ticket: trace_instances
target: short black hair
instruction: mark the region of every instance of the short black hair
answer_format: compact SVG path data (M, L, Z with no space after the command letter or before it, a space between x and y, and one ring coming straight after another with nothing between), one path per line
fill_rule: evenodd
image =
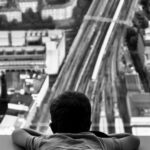
M51 127L54 133L56 132L63 133L73 133L84 132L89 131L91 123L91 107L90 102L88 98L85 94L78 92L67 91L54 98L52 101L50 105L50 110L51 118L52 124L51 122Z

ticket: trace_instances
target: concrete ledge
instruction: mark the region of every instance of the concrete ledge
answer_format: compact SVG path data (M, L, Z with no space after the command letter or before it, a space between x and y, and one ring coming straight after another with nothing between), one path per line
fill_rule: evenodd
M150 136L143 136L139 137L140 139L140 144L141 142L139 150L149 150L150 148Z
M12 143L12 141L11 136L7 135L0 135L0 146L2 150L20 150L22 149L18 147ZM139 150L149 150L150 148L150 136L144 136L140 137L140 140L141 142Z
M7 135L0 135L0 146L2 150L21 150L21 149L12 143L12 141L11 136Z

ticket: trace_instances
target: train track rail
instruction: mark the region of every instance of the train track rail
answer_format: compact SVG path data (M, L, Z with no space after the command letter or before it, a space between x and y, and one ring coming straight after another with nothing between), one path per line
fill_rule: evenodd
M48 112L49 106L50 103L52 98L66 90L80 91L87 94L90 98L94 95L98 95L99 97L100 89L102 89L102 83L103 83L102 79L104 75L103 73L104 67L103 62L104 64L105 53L107 53L108 46L111 42L110 40L113 32L114 35L116 31L116 28L112 29L110 36L106 42L106 46L103 46L103 45L105 39L108 31L112 25L112 22L97 21L93 20L88 20L87 21L86 16L72 45L68 55L61 70L57 79L51 90L50 95L48 101L45 102L47 106L47 108L43 110L42 115L40 118L39 123L43 123L48 122L49 118ZM120 7L119 13L117 17L116 18L120 17L121 11L124 11L124 6L126 2L122 0L121 2L118 0L105 1L105 3L103 0L97 1L99 0L94 0L87 14L87 16L110 18L113 18L116 13L117 8ZM100 64L101 65L97 65L96 75L93 75L95 69L95 65L99 62L98 58L101 54L102 49L102 45L104 50L105 51L101 59ZM91 88L93 92L87 93L89 92L89 88ZM116 22L113 22L114 23L114 27L116 27ZM94 82L90 81L93 80L93 76L95 76L94 78ZM37 129L42 130L42 127ZM130 3L129 0L128 3ZM124 16L121 19L123 18Z

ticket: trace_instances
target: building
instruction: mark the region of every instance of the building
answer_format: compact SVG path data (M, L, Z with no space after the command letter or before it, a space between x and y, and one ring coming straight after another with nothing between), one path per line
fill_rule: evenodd
M65 32L60 30L26 30L28 31L23 30L17 31L1 31L0 34L0 70L23 70L21 69L28 70L35 70L43 72L43 71L47 73L48 74L57 74L60 67L65 57Z
M44 6L42 10L41 11L41 18L44 20L49 19L47 18L51 17L55 20L60 20L67 19L71 18L73 14L73 10L77 4L77 0L70 0L70 1L64 4L60 4L56 5L57 4L53 5L50 5Z
M146 28L148 29L145 29L145 34L144 37L143 35L145 44L144 55L144 64L148 71L149 70L150 72L150 28Z
M144 35L140 32L138 35L137 49L138 54L142 64L144 65L144 60L145 62L144 58L145 60L144 56L145 50L145 42L143 36Z
M21 12L24 13L29 9L32 9L33 12L37 12L38 10L38 0L18 0L18 5Z
M7 31L0 31L0 47L3 46L9 46L10 45L9 38L9 32ZM0 49L0 53L1 53L3 49L1 51Z
M145 34L143 36L145 45L150 45L150 32L149 34L150 31L146 30L148 31L145 30ZM150 29L149 28L149 30L150 30Z
M3 120L0 125L0 135L9 135L13 133L11 132L13 132L15 128L14 127L17 120L17 117L15 116L9 115L5 115L4 119Z
M6 6L6 5L8 2L8 0L0 0L0 7L2 7Z
M150 71L150 28L146 28L148 29L145 29L145 34L144 32L143 38L141 35L141 40L139 37L138 44L138 51L142 51L140 53L140 57L143 64L147 70L148 71ZM144 50L143 48L144 46Z
M14 20L18 21L16 22L21 22L22 20L22 14L18 9L14 8L8 8L10 9L3 8L5 9L1 9L0 12L0 16L4 15L5 16L6 16L8 22L12 22Z
M11 45L14 46L24 46L25 44L25 31L11 31Z
M130 117L130 122L132 127L132 131L134 135L149 135L150 131L150 93L133 93L135 94L128 93L127 98L127 104Z
M131 92L143 92L143 90L142 85L140 80L139 75L135 70L129 70L132 72L126 72L125 75L126 86L128 91Z
M26 32L26 40L27 44L42 44L41 39L43 35L42 36L42 31L40 30L36 31L38 30L30 30Z
M60 30L55 30L53 31L49 31L48 34L50 37L51 38L43 37L43 39L42 39L46 46L46 67L45 72L48 74L57 74L61 65L62 65L63 61L65 57L65 41L66 41L65 37L65 33Z
M41 14L41 18L44 20L49 19L47 18L51 17L55 20L62 20L71 18L73 13L73 10L77 4L77 0L70 0L64 4L56 4L50 5L46 4L39 10ZM10 22L14 20L18 21L16 22L21 22L22 20L22 13L24 13L29 9L33 9L31 10L35 13L37 13L39 8L38 9L39 1L40 0L16 0L17 6L17 8L7 8L5 7L0 10L0 15L5 15L7 19L8 22ZM5 6L3 5L7 4L7 0L0 0L0 6Z
M145 55L144 53L145 59L145 64L144 64L148 71L150 71L150 46L145 46Z
M143 35L144 43L145 47L144 48L144 55L143 53L144 59L144 65L147 70L150 71L150 27L149 27L147 28L146 28ZM150 22L149 23L150 25Z

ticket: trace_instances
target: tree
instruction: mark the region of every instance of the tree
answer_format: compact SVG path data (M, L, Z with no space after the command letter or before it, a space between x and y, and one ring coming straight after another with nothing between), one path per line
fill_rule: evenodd
M0 27L6 27L8 24L7 17L4 15L0 15Z
M129 50L134 51L138 50L137 49L138 35L138 34L135 28L131 27L130 27L128 28L127 28L125 36L125 40L129 49Z
M142 11L137 11L139 12L136 12L133 19L133 23L135 27L144 29L148 27L148 19L147 18Z
M33 23L38 22L38 21L40 18L39 19L38 14L33 12L31 8L29 8L23 15L23 21L27 23Z
M142 63L140 58L138 54L136 53L131 53L131 57L133 61L134 67L135 65L135 69L139 74L140 78L145 92L150 92L150 81L147 73L144 66L143 67L143 63Z
M138 53L134 53L137 51L138 33L137 30L135 28L131 27L129 28L127 28L125 38L125 40L129 49L131 56L131 57L133 61L134 67L135 65L135 70L139 73L141 81L142 81L144 90L147 92L149 92L150 90L150 82L148 78L148 76L145 71L144 68L143 64L142 63Z
M82 8L86 6L87 4L87 0L79 0L78 3L78 7Z
M150 18L150 14L149 16L150 12L150 0L141 0L140 3L142 6L142 7L148 18Z
M80 18L81 20L82 14L82 9L78 7L75 7L73 11L73 15L76 20L79 21Z
M149 0L141 0L140 3L142 6L147 6L149 4Z
M44 23L53 23L53 19L50 15L47 19L43 20Z
M13 19L11 23L8 24L12 27L15 27L19 24L17 20L15 19Z
M143 9L145 9L149 11L150 0L141 0L140 3L142 5Z
M91 3L91 0L78 0L77 2L77 6L74 8L73 12L73 16L76 22L76 24L80 24L89 7Z
M1 87L2 91L1 94L2 92L1 97L3 98L7 98L7 86L5 74L2 72L1 79Z
M7 90L6 76L4 72L1 72L1 77L0 78L1 82L0 80L1 86L1 91L0 106L0 115L5 115L8 107L8 103Z

